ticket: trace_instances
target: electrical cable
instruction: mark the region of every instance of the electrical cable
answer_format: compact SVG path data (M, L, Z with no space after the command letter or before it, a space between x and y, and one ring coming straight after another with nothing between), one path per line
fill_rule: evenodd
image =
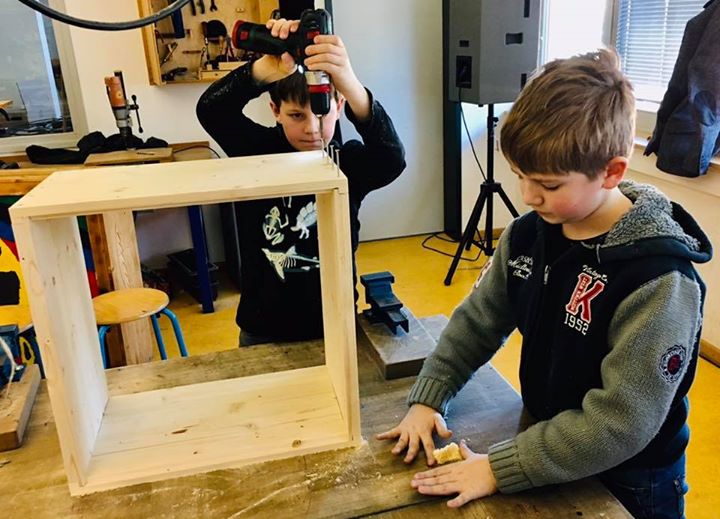
M482 177L484 181L487 181L486 175L482 166L479 160L474 147L472 138L467 124L462 106L461 91L461 87L458 87L458 105L460 109L461 117L468 139L473 154L476 162L478 166Z
M444 238L440 235L444 233L434 233L429 235L422 241L421 246L425 249L449 257L454 257L454 255L432 247L428 246L427 243L430 240L434 238L447 242L452 243L458 243L458 241L452 239ZM482 250L480 250L475 258L460 257L460 260L464 261L473 262L477 261L482 254ZM476 231L476 234L479 235L479 231Z
M56 10L43 4L38 0L17 0L30 8L54 20L78 27L95 30L114 31L128 30L138 28L152 24L176 12L194 0L178 0L150 16L133 21L121 22L102 22L87 20L76 18Z
M184 147L175 150L174 153L184 152L185 151L192 149L202 148L203 149L207 149L213 152L218 159L222 158L221 156L216 150L209 146L205 145L190 145L192 146Z

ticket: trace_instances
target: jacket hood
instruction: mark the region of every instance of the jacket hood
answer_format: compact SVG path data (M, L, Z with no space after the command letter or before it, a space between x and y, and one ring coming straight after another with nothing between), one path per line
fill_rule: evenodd
M599 261L609 261L632 258L642 256L669 255L685 258L697 263L705 263L712 258L712 246L708 238L691 215L680 205L671 201L662 193L652 186L623 180L619 186L620 191L633 202L633 206L609 231L603 243L595 247Z

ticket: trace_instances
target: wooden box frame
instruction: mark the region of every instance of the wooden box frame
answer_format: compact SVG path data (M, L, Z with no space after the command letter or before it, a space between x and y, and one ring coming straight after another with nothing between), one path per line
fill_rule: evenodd
M360 426L347 179L318 151L228 159L117 167L102 171L90 169L56 172L16 203L10 211L42 357L71 495L80 495L128 485L360 444ZM104 214L107 220L128 211L215 203L308 194L316 194L326 363L320 366L240 378L194 384L153 391L109 396L101 359L96 324L87 282L77 221L77 215Z

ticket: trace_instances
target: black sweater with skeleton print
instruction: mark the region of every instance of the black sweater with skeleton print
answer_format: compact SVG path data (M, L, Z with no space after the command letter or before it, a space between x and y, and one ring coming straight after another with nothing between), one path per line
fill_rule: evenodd
M241 298L235 321L241 329L251 333L283 340L303 340L322 336L322 314L319 275L315 196L301 196L236 203L236 210L241 259ZM291 152L295 151L286 139L281 126L265 127L244 116L243 110L249 101L261 95L267 88L254 83L248 63L211 85L198 102L196 114L203 127L230 157ZM391 183L405 169L404 148L389 117L380 104L371 97L371 116L367 122L358 122L350 107L346 105L346 115L363 139L334 144L340 148L340 163L349 185L351 234L354 270L354 253L357 248L360 225L358 214L363 199L369 192Z

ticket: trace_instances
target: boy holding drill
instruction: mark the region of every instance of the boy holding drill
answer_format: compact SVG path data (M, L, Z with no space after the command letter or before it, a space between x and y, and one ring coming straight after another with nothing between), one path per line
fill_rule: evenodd
M323 117L322 134L318 118L310 109L307 85L303 75L297 72L296 62L287 52L280 56L265 55L237 69L212 85L203 95L197 105L197 115L204 128L220 145L229 157L320 150L324 143L332 142L337 121L343 109L362 138L341 144L336 140L332 144L339 149L342 170L349 180L351 235L353 253L357 249L360 224L357 213L366 194L392 182L405 168L404 149L389 117L380 104L355 76L342 40L337 35L318 35L306 50L308 57L303 64L308 69L325 71L331 76L333 87L329 113ZM236 204L241 257L241 296L236 321L241 330L240 345L314 339L322 336L322 318L314 195L244 202ZM278 126L269 128L256 123L242 113L248 102L269 90L271 98L270 106ZM285 39L298 29L298 21L269 20L267 26L274 37Z

